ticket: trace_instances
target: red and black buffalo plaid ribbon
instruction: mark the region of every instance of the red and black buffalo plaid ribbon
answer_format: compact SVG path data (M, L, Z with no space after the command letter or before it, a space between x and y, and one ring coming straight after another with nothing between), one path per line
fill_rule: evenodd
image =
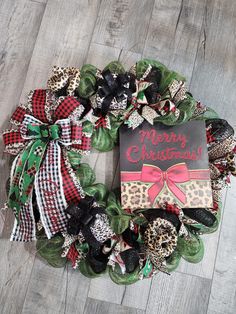
M6 152L17 156L18 163L25 149L39 139L39 135L29 131L33 127L38 126L39 130L42 130L42 141L46 141L47 146L40 165L39 171L29 172L34 176L32 187L30 186L27 192L29 196L27 203L22 204L18 218L15 222L11 239L19 241L30 241L35 239L35 224L32 212L32 191L35 189L37 205L41 216L41 220L49 239L57 232L62 232L66 230L67 218L64 212L69 203L79 201L83 193L81 186L67 158L67 151L73 150L77 151L81 154L86 153L90 150L91 142L90 134L83 132L83 120L79 120L84 108L75 96L64 96L56 99L54 94L48 90L41 89L32 91L29 95L27 105L17 107L11 118L11 123L18 127L16 129L6 130L3 135ZM11 184L15 184L17 178L13 176L16 168L16 162L12 165L11 178ZM36 147L32 153L38 156L43 153L41 147ZM60 130L59 135L53 137L51 133L55 128Z

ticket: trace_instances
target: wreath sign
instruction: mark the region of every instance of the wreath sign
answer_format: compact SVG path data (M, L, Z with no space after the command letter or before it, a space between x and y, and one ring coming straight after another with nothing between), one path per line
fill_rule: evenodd
M235 149L234 129L224 120L220 119L214 111L195 100L186 88L184 77L168 69L158 61L145 59L138 62L127 72L119 62L115 61L107 65L102 71L89 64L84 65L81 69L54 67L52 76L48 81L47 89L39 89L30 92L27 103L17 107L10 120L12 128L2 133L6 152L16 156L12 163L10 177L7 184L8 201L6 205L14 211L15 219L11 240L28 242L37 239L36 243L38 254L54 267L63 267L68 260L86 276L93 278L109 271L110 278L117 284L130 284L144 278L149 278L159 271L168 273L176 269L181 257L192 263L198 263L203 258L204 250L203 243L199 235L215 231L219 225L222 189L230 184L230 174L236 175L234 159ZM205 120L213 202L212 208L182 208L176 203L163 202L160 208L141 209L122 208L119 189L111 191L103 184L97 183L94 172L89 165L83 162L82 157L90 152L91 147L102 152L111 150L118 142L118 131L121 126L134 130L145 122L154 125L158 122L168 126L183 124L191 120ZM183 180L186 173L185 164L180 164L167 170L165 175L180 180L176 174L179 170ZM144 174L152 183L153 172L160 177L160 170L145 165ZM163 179L149 191L152 202L165 183ZM183 200L185 196L173 183L169 190ZM123 175L122 180L129 180Z

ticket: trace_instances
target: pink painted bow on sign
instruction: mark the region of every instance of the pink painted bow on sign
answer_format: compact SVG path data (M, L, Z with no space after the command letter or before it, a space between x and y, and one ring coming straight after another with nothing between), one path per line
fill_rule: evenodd
M142 168L140 181L147 183L152 183L151 187L148 190L148 194L151 202L154 203L155 199L163 188L165 183L169 189L176 197L180 201L184 204L186 203L186 196L184 192L176 185L179 183L184 183L190 180L189 175L188 169L185 163L180 163L170 167L165 171L163 171L158 167L151 165L146 165L144 164Z

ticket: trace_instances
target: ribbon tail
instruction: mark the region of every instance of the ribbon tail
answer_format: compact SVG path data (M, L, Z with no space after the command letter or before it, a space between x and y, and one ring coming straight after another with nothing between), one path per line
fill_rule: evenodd
M88 226L84 226L86 227L83 227L81 231L83 235L88 243L90 245L94 248L98 248L100 247L100 243L99 242L95 237L90 229L90 227Z
M169 189L177 198L182 204L185 204L186 202L186 196L184 192L171 180L170 179L167 181L167 185Z
M10 208L11 208L9 201L9 197L12 185L13 185L13 179L15 175L16 167L17 164L19 160L20 156L19 154L18 154L13 161L12 166L11 164L10 177L10 184L8 194L7 206ZM13 210L14 214L16 214L15 211L16 210Z
M47 152L39 171L36 175L35 182L35 189L38 207L40 214L41 220L47 236L50 239L55 233L66 231L67 223L68 220L65 211L67 207L67 203L64 195L62 178L61 167L61 149L60 145L56 142L51 141L48 145Z
M162 181L157 182L159 183L154 183L148 190L148 194L151 204L154 204L154 202L157 196L158 196L162 189L164 185L164 182Z
M39 139L29 145L23 152L19 157L17 162L15 166L13 178L12 177L8 199L8 206L14 210L15 215L17 219L23 205L27 204L29 196L32 191L36 174L40 167L42 161L43 155L47 147L47 143L42 141ZM36 151L40 149L40 156Z
M125 121L125 124L128 124L129 129L130 128L132 127L133 130L139 126L140 125L141 125L144 120L144 119L137 111L136 109L135 111L134 111L129 115L128 120Z
M14 224L13 230L10 239L10 241L17 241L30 242L34 240L36 240L36 228L32 202L32 194L31 192L30 197L28 202L26 205L22 206L20 214L20 220L15 219Z
M154 119L158 117L159 116L155 110L150 107L146 105L146 106L143 107L142 112L142 117L152 125L154 124Z
M10 154L15 155L19 154L25 147L27 143L26 142L26 141L22 136L19 130L11 129L12 130L8 130L3 133L3 141L5 146L5 150L4 151Z
M85 196L82 188L80 184L79 180L76 176L74 171L69 161L66 150L62 148L61 155L61 170L63 186L63 189L66 201L69 204L77 203L78 202Z

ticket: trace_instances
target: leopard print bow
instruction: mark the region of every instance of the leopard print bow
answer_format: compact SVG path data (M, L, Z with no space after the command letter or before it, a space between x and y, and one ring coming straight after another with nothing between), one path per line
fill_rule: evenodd
M48 89L49 89L54 92L56 92L60 91L61 95L64 93L67 95L73 96L75 93L75 89L79 86L80 80L80 70L74 67L62 67L54 66L52 71L53 73L52 77L50 77L47 83Z

